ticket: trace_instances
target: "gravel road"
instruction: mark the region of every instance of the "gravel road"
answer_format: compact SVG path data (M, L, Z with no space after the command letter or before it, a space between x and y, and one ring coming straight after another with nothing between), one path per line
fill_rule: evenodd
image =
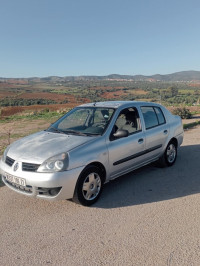
M179 152L176 164L172 167L161 169L151 165L121 177L107 184L99 201L93 206L89 208L80 206L70 201L51 202L33 199L18 194L5 187L0 187L0 265L68 265L72 266L87 265L164 265L200 265L200 140L200 127L185 132L184 142Z

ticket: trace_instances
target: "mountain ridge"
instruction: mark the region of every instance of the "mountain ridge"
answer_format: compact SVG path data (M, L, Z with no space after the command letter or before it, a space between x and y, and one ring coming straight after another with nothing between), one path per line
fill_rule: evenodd
M0 82L7 82L21 81L19 80L23 81L44 82L58 82L86 80L125 80L146 81L153 81L174 82L183 82L200 81L200 71L191 70L189 71L182 71L169 74L165 74L145 75L129 75L113 74L101 76L93 75L71 76L66 76L62 77L58 76L40 77L20 78L6 78L0 77Z

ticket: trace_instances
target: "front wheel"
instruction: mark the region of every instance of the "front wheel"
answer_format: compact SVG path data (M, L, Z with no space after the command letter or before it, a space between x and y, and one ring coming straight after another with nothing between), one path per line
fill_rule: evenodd
M82 172L77 182L74 194L73 201L77 203L85 206L89 206L95 203L98 199L102 191L103 187L103 176L101 171L98 167L94 166L89 166Z
M174 141L170 142L168 143L170 144L168 144L166 149L164 153L161 157L158 162L161 167L170 166L171 166L175 163L177 156L177 146Z

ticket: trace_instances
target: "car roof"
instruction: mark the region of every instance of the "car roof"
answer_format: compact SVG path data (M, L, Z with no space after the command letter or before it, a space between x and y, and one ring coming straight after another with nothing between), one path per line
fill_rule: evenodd
M137 101L105 101L103 102L96 102L88 103L80 105L80 107L102 107L113 108L117 109L116 108L129 106L134 104L135 105L155 105L160 106L159 104L151 102Z

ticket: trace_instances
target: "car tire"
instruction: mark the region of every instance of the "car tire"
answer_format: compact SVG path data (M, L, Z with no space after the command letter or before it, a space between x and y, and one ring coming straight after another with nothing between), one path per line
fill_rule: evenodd
M101 195L103 187L103 176L102 172L98 167L94 166L90 166L86 167L80 175L78 180L76 186L74 194L73 201L77 203L85 206L89 206L95 203Z
M169 142L166 149L164 153L160 158L158 161L158 165L161 167L171 166L175 163L177 156L177 146L175 142L174 141L170 141L172 142Z

